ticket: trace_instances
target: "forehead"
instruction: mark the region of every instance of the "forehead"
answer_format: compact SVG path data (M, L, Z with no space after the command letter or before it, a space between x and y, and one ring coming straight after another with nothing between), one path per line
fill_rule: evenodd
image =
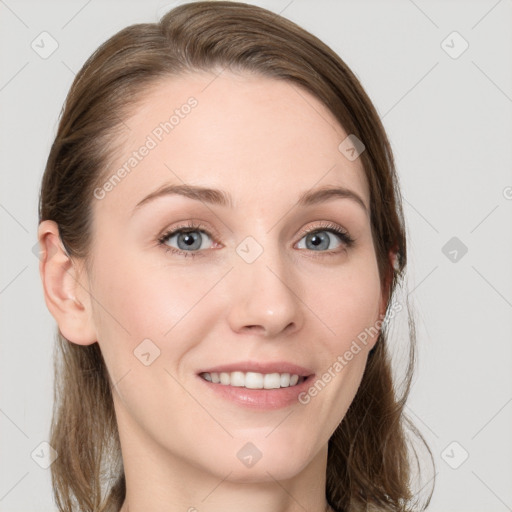
M347 135L328 108L305 89L285 81L248 73L240 74L225 71L217 75L203 72L162 79L146 91L125 123L120 149L105 174L105 180L113 183L101 207L108 206L127 213L144 197L159 187L170 183L199 185L227 190L234 199L234 206L245 204L253 197L261 204L275 204L279 199L288 204L298 199L298 193L312 188L337 185L351 189L361 197L369 210L369 194L362 164L360 158L350 161L338 148Z

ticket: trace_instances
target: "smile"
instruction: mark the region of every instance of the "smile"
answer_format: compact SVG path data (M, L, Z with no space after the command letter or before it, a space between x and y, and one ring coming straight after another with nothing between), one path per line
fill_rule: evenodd
M249 389L276 389L292 387L302 383L306 379L296 374L284 373L270 373L266 374L254 372L232 371L234 372L204 372L200 374L203 379L211 383L237 387L241 387Z

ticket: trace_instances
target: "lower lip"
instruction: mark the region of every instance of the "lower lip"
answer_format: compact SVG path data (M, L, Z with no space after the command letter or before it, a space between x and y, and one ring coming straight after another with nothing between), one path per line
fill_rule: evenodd
M268 410L284 408L299 402L298 395L309 388L315 375L308 376L302 383L290 387L271 389L252 389L209 382L198 375L198 378L214 393L238 405L250 408Z

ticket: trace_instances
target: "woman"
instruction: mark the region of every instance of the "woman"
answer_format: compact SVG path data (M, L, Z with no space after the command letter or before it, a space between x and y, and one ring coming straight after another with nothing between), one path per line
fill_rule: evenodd
M131 25L108 40L87 60L71 87L45 171L41 188L39 238L43 253L40 269L47 306L58 324L55 401L50 443L59 455L50 468L58 510L131 511L198 510L292 511L419 510L422 506L411 488L412 468L403 409L411 381L415 330L411 331L410 363L401 396L394 387L386 339L386 323L403 307L391 300L406 266L406 242L399 191L390 146L376 111L355 76L330 48L292 22L259 7L233 2L197 2L176 7L155 24Z

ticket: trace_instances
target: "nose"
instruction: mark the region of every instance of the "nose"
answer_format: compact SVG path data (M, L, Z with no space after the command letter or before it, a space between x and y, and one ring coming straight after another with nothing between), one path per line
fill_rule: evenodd
M239 258L232 273L232 278L236 288L230 295L230 308L228 312L228 320L233 332L257 334L266 338L273 338L282 335L289 335L302 327L303 321L303 302L294 290L299 285L294 278L293 270L273 251L272 256L267 249L255 262L248 263Z

